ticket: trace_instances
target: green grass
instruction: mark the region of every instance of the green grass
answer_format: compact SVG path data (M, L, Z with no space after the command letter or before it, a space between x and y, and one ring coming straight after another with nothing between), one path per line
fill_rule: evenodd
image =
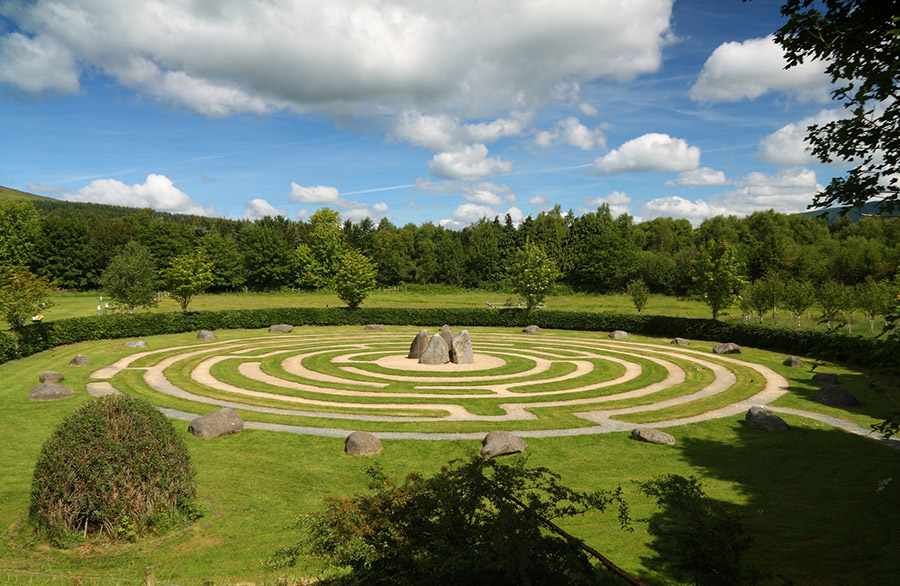
M365 469L376 460L390 474L435 473L445 461L479 449L478 441L384 441L385 450L373 458L352 458L342 454L343 440L248 430L238 435L203 441L187 434L187 422L173 422L187 443L197 471L198 491L204 517L192 525L165 536L132 544L89 541L63 551L35 541L25 520L33 466L41 446L64 416L89 398L83 388L93 370L137 351L121 347L121 341L96 341L58 348L0 366L0 532L0 567L140 579L146 566L155 566L157 581L187 585L274 582L279 576L291 580L314 575L322 569L314 558L304 558L298 569L268 574L259 563L276 549L297 539L296 534L284 528L306 511L318 509L325 495L348 495L366 488ZM678 440L675 448L632 442L626 433L527 440L531 464L551 467L572 487L587 490L623 486L636 520L656 515L655 505L637 492L635 483L666 473L699 476L711 497L732 504L743 516L754 541L746 562L762 573L783 576L799 585L897 583L896 553L900 545L900 452L804 418L785 416L792 429L783 433L765 433L745 427L738 417L667 429ZM864 403L858 410L831 410L810 400L816 388L809 383L811 363L799 370L780 366L783 355L745 348L739 359L767 365L791 380L791 392L777 403L871 422L897 404L896 383L878 371L862 371L845 365L817 364L816 371L833 371ZM673 583L647 563L651 541L644 523L637 522L633 533L619 531L614 515L591 514L567 521L564 527L651 585ZM38 404L25 399L41 371L60 370L77 395L73 400ZM112 380L125 391L149 395L155 403L189 411L199 405L142 390L141 371L125 371ZM542 425L586 425L563 409L539 409ZM688 381L664 393L680 394L710 383L710 370L686 370ZM191 333L147 338L151 349L198 344ZM598 340L601 334L546 331L541 341ZM95 366L78 368L66 365L76 352L90 356ZM220 339L266 335L259 331L218 332ZM303 328L325 334L358 332L360 328ZM186 377L192 358L172 367L170 375ZM453 425L453 431L480 430L484 425ZM423 424L404 423L400 429L427 429ZM144 359L150 365L169 352ZM333 425L335 420L312 420Z

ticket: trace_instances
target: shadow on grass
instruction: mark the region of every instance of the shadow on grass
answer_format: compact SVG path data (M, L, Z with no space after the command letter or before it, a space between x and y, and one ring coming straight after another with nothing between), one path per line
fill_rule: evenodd
M678 449L682 458L699 473L701 482L708 486L718 481L731 484L740 501L736 503L719 502L744 520L744 531L752 537L753 543L743 559L743 566L761 576L760 584L833 585L900 584L900 451L847 433L797 418L786 417L792 429L782 432L764 432L750 428L742 422L735 425L736 440L726 443L704 438L680 438ZM671 519L673 512L662 509L652 516L657 520ZM655 541L650 547L658 554L662 545ZM654 567L657 563L645 560L647 567ZM648 576L648 583L661 584Z

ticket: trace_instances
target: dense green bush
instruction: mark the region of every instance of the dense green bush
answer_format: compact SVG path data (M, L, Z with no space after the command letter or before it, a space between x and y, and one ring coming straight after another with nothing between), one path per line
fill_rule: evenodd
M194 516L194 474L186 447L168 420L146 401L121 395L93 399L77 409L65 419L44 445L34 471L31 496L30 517L37 529L61 545L78 536L90 534L129 539L148 533L162 533Z

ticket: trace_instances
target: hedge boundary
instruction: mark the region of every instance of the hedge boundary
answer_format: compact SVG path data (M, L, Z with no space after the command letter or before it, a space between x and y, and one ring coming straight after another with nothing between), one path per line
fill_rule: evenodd
M262 328L281 323L322 326L375 324L436 327L440 324L493 327L522 327L533 324L542 328L584 331L603 331L622 330L635 334L654 336L676 336L700 340L731 342L751 347L873 367L900 367L900 342L893 340L873 340L843 334L781 328L749 323L732 324L706 319L667 316L545 310L529 312L523 309L448 308L422 309L390 308L326 308L288 307L259 309L161 313L117 314L64 319L52 322L27 325L0 336L0 364L63 345L93 340L127 338L205 330Z

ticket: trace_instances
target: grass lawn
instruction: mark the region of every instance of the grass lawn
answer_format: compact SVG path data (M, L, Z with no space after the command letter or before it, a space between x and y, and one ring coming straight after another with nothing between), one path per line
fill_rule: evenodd
M318 509L325 495L348 495L366 488L365 470L374 461L392 474L436 473L444 462L479 450L479 441L439 441L385 440L383 453L366 459L343 455L343 440L253 430L213 440L200 440L188 434L186 422L173 422L189 448L197 472L198 494L204 516L192 525L162 537L131 543L88 540L63 551L35 541L26 519L32 470L42 445L57 424L79 404L90 399L84 390L90 372L133 352L116 341L96 341L58 348L0 366L0 531L0 581L9 577L1 568L139 579L152 564L158 581L182 585L256 583L313 576L323 569L315 559L304 558L299 567L286 571L270 572L260 563L281 546L292 543L299 536L285 528L304 512ZM678 439L675 447L637 443L623 433L527 440L530 463L551 468L569 485L584 490L622 486L632 507L635 532L620 531L614 514L593 514L567 521L563 527L651 585L673 584L648 558L654 553L644 520L659 512L649 499L638 493L635 483L666 473L699 476L710 496L735 506L755 540L745 562L763 574L784 576L795 584L900 584L900 541L900 452L810 420L785 416L792 430L771 434L747 428L737 417L666 429ZM811 401L816 388L808 383L810 370L781 367L782 355L746 348L740 359L761 363L788 377L792 390L777 404L844 416L865 425L885 415L898 399L883 374L832 364L816 364L819 370L839 373L842 383L861 398L863 406L850 411L829 409ZM50 369L62 372L77 397L64 401L40 404L25 399L40 372ZM190 334L146 338L153 349L195 343ZM692 371L683 385L692 389L709 383L709 370ZM86 369L66 366L76 352L91 356L94 366ZM166 374L187 384L187 365L175 363ZM260 331L221 331L220 340L260 335ZM549 332L562 338L601 337L599 333ZM347 332L348 328L302 328L325 335ZM748 382L733 393L740 398L759 382ZM267 296L235 296L237 300L267 302ZM131 371L132 385L140 388L140 376ZM570 416L563 410L552 415L563 422ZM495 294L484 294L486 299L503 301ZM277 362L269 361L266 368L277 370ZM160 405L159 394L146 393ZM225 367L225 376L240 377ZM215 296L215 303L233 296Z

